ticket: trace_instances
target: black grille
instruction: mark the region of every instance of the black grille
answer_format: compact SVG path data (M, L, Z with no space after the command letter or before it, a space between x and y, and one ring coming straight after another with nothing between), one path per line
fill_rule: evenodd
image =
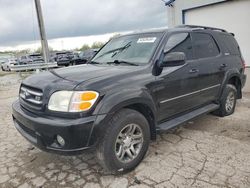
M20 89L20 93L19 93L21 104L24 104L25 107L32 108L38 110L42 108L43 100L43 92L39 89L23 85L22 85Z

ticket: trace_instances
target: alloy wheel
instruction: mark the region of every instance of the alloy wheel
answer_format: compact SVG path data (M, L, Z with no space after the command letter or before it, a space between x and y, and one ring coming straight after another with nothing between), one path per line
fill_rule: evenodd
M128 124L121 130L117 137L115 144L115 150L116 156L119 161L123 163L128 163L132 161L137 157L141 150L143 143L143 134L142 130L139 125L135 124Z
M226 101L225 108L227 112L231 112L234 107L235 103L235 96L233 92L230 92L227 97Z

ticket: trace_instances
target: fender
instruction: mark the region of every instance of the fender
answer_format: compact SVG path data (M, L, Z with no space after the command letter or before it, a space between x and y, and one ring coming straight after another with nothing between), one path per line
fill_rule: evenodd
M156 108L153 97L151 95L147 88L134 88L126 89L128 88L121 90L117 91L119 92L114 92L114 94L109 95L108 93L104 96L100 102L96 107L93 113L95 115L105 114L109 113L113 113L119 110L120 109L133 104L138 104L138 103L146 105L151 109L155 117L156 113Z
M120 90L111 95L106 94L102 99L98 105L97 105L95 110L92 115L96 115L96 119L94 123L94 125L91 132L91 136L89 141L89 145L92 145L97 143L103 134L103 130L104 130L108 127L108 123L114 114L114 113L123 108L130 105L137 104L141 104L145 105L150 108L152 112L154 117L156 117L156 107L153 98L150 94L148 89L146 88L133 88L127 89Z
M221 87L219 92L219 96L218 99L220 99L222 95L223 91L226 86L226 85L231 78L236 76L237 77L238 77L241 82L241 73L236 69L231 69L229 70L225 73L225 74Z

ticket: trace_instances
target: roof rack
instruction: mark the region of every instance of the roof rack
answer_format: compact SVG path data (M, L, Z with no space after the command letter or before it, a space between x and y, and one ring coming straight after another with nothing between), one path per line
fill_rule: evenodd
M177 28L185 28L200 29L207 29L217 31L226 32L227 34L227 31L223 29L211 27L204 26L194 25L179 25L181 26L177 26Z

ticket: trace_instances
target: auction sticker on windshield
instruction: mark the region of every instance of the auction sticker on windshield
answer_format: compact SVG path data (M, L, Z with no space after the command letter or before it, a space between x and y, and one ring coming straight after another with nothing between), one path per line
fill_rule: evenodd
M146 38L139 38L137 42L138 43L154 43L157 38L155 37L148 37Z

